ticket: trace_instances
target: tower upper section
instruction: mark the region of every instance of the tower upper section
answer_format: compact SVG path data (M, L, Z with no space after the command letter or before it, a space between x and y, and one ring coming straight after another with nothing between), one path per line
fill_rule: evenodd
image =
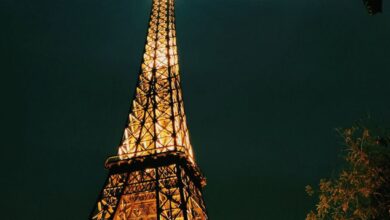
M194 159L187 126L181 90L176 39L174 8L174 0L153 0L152 9L147 36L144 54L135 94L128 120L119 150L118 154L121 159L130 159L134 157L152 155L165 152L174 151L184 152L192 163Z

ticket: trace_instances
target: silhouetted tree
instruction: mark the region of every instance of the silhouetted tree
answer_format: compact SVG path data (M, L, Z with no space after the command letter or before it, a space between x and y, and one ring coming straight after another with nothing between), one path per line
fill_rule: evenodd
M359 219L366 220L383 220L390 219L390 132L377 129L372 129L360 123L351 128L338 130L342 138L345 145L345 152L343 157L345 160L345 165L339 172L335 178L327 179L321 179L319 185L318 189L314 189L310 186L306 186L306 192L311 196L318 195L319 200L314 211L310 211L307 215L306 220L355 220Z
M366 7L368 12L370 15L374 15L374 14L382 12L382 0L363 0L363 2L365 6Z

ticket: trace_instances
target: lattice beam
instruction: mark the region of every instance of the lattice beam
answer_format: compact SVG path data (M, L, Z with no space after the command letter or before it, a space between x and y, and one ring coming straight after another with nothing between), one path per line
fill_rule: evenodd
M174 0L153 0L152 8L144 54L135 94L122 140L117 155L106 160L106 167L110 172L89 219L96 220L208 220L202 196L202 188L205 184L205 180L195 162L189 136L186 120L180 82L174 12Z
M100 197L95 208L89 219L98 220L107 220L111 219L118 220L153 220L157 219L164 220L207 220L206 208L203 201L201 187L195 182L199 182L191 172L193 172L189 160L187 164L180 162L157 166L146 167L128 172L112 169L103 189ZM162 159L160 164L167 164Z
M128 126L126 127L118 153L121 158L129 158L148 155L170 151L179 151L184 152L188 155L192 162L194 162L192 147L190 143L183 102L180 82L178 58L176 40L176 36L174 12L174 0L153 0L153 4L147 36L147 39L137 86L128 121Z

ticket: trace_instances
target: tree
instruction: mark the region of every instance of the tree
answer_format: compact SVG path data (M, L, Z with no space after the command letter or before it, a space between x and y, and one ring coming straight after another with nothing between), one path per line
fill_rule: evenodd
M374 14L382 12L382 0L363 0L363 2L367 10L370 15L374 15Z
M345 164L338 173L335 178L325 179L321 179L317 191L310 186L306 186L306 192L311 196L318 195L319 200L314 211L310 211L306 216L306 220L355 220L359 219L366 220L383 220L390 219L390 132L377 129L369 128L361 123L356 124L358 125L345 129L339 129L338 131L342 138L345 146L345 151L342 158L345 159Z

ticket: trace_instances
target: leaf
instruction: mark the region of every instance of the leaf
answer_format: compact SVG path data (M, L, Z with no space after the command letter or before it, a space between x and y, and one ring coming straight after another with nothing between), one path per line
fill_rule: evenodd
M342 210L346 213L349 207L349 203L347 202L346 202L342 204Z
M311 196L315 193L314 192L313 188L309 185L308 184L305 188L306 193L310 196Z

